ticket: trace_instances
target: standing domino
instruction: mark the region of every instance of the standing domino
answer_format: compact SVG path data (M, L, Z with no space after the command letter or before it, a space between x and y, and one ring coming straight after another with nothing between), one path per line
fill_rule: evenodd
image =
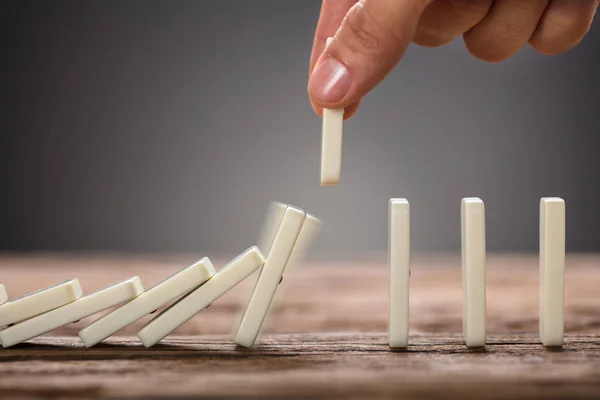
M257 247L252 247L229 263L204 284L180 299L153 319L138 333L138 337L146 347L150 347L157 343L173 331L212 303L263 265L264 257Z
M249 302L243 315L234 340L237 344L248 348L253 346L259 333L269 309L277 288L283 276L284 271L290 258L306 217L305 213L298 209L288 206L285 212L258 278Z
M140 280L137 276L116 284L81 298L73 302L22 322L0 331L0 341L3 347L9 347L33 338L60 327L74 322L129 300L136 297L144 291Z
M562 346L564 337L564 288L566 221L565 201L560 198L542 198L540 204L540 270L539 333L542 344L547 347Z
M0 306L8 300L8 298L7 292L3 284L0 284Z
M153 312L167 303L197 287L209 279L214 275L214 267L208 258L204 258L196 263L161 282L126 304L97 320L79 332L80 337L86 347L91 347L145 316Z
M74 279L25 295L7 302L0 306L0 326L4 326L20 322L35 316L57 308L72 302L80 298L82 294L82 290L78 279Z
M485 210L483 201L478 198L466 198L462 200L461 211L462 269L463 297L463 333L466 345L470 347L481 347L486 345L486 249L485 226Z
M409 312L409 286L410 264L410 211L409 202L405 199L390 199L389 206L389 247L388 251L389 259L389 344L390 348L406 348L408 344Z
M322 134L321 174L321 186L336 186L339 184L341 173L342 149L343 123L344 113L344 109L323 109ZM328 46L334 38L328 38L326 46Z

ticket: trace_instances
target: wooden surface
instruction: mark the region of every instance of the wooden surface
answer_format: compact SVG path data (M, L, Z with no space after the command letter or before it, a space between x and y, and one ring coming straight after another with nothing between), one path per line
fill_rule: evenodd
M250 351L233 346L230 336L254 283L256 274L217 301L154 348L146 349L133 336L151 315L95 348L84 349L75 333L98 316L71 325L14 348L0 350L0 398L178 398L199 397L212 398L280 397L291 398L545 398L600 398L600 256L569 256L566 275L566 346L562 349L545 349L537 341L538 274L536 257L491 256L488 263L488 323L489 343L485 350L468 350L461 341L461 288L459 256L414 257L411 280L411 344L407 351L391 352L387 345L387 274L384 260L363 260L305 265L287 274L276 307L258 346ZM195 260L191 257L140 258L43 256L33 257L7 255L0 257L0 280L14 297L72 277L79 277L86 293L133 275L140 275L146 289Z

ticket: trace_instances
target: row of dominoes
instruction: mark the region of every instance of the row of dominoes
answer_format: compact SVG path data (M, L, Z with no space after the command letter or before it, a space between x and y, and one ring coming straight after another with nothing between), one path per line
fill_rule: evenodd
M539 334L542 344L549 347L562 346L564 335L564 281L565 259L565 201L559 198L542 198L540 204L540 283ZM463 294L463 334L466 346L479 347L486 345L486 256L485 211L483 200L477 198L464 198L461 205L462 278ZM389 302L389 345L393 348L403 348L408 347L409 309L410 247L410 209L407 199L391 199L389 205Z
M204 258L149 289L144 291L140 278L134 277L83 297L80 283L76 278L7 302L5 286L0 285L0 327L9 326L0 332L0 343L6 348L121 304L121 306L98 319L80 331L79 336L87 348L93 346L147 315L175 300L139 331L138 336L146 347L151 347L253 273L260 270L253 292L242 316L234 339L235 343L245 347L252 347L260 332L286 268L298 262L308 249L320 227L319 220L299 209L279 203L273 203L264 225L259 246L251 247L217 272L208 258Z

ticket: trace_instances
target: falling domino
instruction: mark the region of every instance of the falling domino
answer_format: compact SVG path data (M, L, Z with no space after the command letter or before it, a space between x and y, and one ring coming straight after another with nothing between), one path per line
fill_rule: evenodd
M319 232L321 228L321 221L312 215L307 213L299 235L297 239L285 269L285 276L293 276L296 266L300 265ZM287 206L280 203L272 203L270 211L263 228L263 234L261 237L260 242L266 250L262 253L268 256L268 251L271 246L284 213ZM275 295L274 295L270 308L277 307L289 285L292 280L286 279L282 276ZM269 314L267 314L262 326L263 328L268 325Z
M183 297L153 319L138 333L138 337L146 347L150 347L157 343L173 331L209 305L243 280L264 264L264 257L257 247L253 247L247 250L224 267L204 284Z
M306 217L299 235L285 270L288 272L301 262L320 230L321 226L321 221L312 215L306 212ZM263 255L267 255L270 249L286 209L287 205L277 202L273 202L270 207L267 217L263 226L261 237L259 241L259 247Z
M197 287L209 279L214 275L214 267L208 258L203 258L198 262L170 277L143 293L131 301L97 320L79 332L80 337L86 347L91 347L145 316L153 312L167 303Z
M12 326L4 330L0 331L0 342L4 348L12 346L33 338L65 325L72 323L134 298L141 294L144 290L139 277L134 277L88 295L68 304L32 318Z
M258 246L263 255L267 255L270 249L284 214L287 207L287 205L277 202L273 202L270 206L264 224L263 224Z
M73 279L68 281L46 288L40 290L9 301L0 306L0 327L17 323L65 305L79 299L82 295L82 290L78 279Z
M562 198L542 198L540 204L540 288L539 333L542 344L548 347L562 346L564 338L564 288L566 220L565 203Z
M461 211L462 269L463 297L463 333L465 342L468 347L480 347L485 346L486 340L486 250L485 227L485 212L483 200L476 198L466 198L462 200Z
M338 186L341 174L342 150L343 126L344 109L323 109L322 130L321 176L321 186ZM334 38L328 38L325 46L328 46Z
M269 309L277 288L283 276L284 271L290 258L306 217L304 212L288 205L285 212L258 278L249 302L243 315L234 339L235 343L248 348L253 346L259 333Z
M8 300L8 298L7 292L3 284L0 284L0 306Z
M389 206L389 278L389 346L393 348L406 348L408 344L409 312L409 286L410 264L410 211L409 202L405 199L390 199Z

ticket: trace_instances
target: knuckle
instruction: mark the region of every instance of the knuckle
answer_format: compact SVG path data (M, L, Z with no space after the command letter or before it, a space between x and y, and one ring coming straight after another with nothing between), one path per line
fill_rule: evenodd
M381 30L379 23L369 12L360 0L348 13L345 18L344 26L348 31L348 35L352 38L345 44L351 49L372 53L378 52L382 48L384 39L384 34Z
M474 1L472 0L446 0L449 7L450 7L461 13L470 14L474 16L484 16L489 10L492 4L493 0Z
M419 28L416 33L413 39L413 42L420 46L427 47L440 47L452 41L453 37L442 33L438 31L423 28Z

